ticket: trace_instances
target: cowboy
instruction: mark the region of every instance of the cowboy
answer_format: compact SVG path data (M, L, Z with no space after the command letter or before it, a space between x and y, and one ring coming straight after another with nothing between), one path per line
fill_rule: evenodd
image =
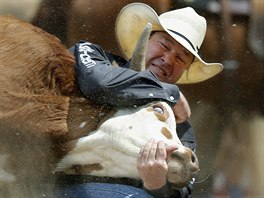
M171 11L164 13L159 16L152 8L145 4L139 3L133 3L124 7L119 14L116 21L116 38L124 58L115 55L105 51L98 45L85 41L81 41L77 43L70 49L74 54L76 58L76 69L79 86L82 93L99 102L122 107L126 106L141 105L158 100L166 101L173 108L177 123L177 133L184 145L189 147L194 150L196 146L194 131L187 120L190 116L190 109L187 101L176 84L187 84L200 82L208 79L221 72L223 66L218 63L207 63L202 60L198 53L206 33L206 20L195 12L192 8L188 7ZM145 191L136 190L123 185L115 186L116 190L109 184L95 184L90 188L85 185L85 191L89 192L90 197L96 191L91 189L106 189L109 197L113 196L117 197L120 192L127 195L139 197L168 197L172 196L187 197L192 191L190 186L176 191L172 190L170 185L166 179L167 168L166 157L171 151L165 146L163 142L149 141L141 150L139 154L137 168L142 181L142 187ZM129 69L130 64L130 60L138 40L143 30L147 23L152 23L152 32L149 38L146 48L145 64L146 70L142 71L136 71ZM120 67L112 66L116 62Z

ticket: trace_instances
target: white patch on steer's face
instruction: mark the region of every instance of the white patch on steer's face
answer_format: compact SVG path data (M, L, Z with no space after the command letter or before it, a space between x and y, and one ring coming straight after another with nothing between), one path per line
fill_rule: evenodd
M158 140L162 140L168 145L181 144L176 133L176 124L173 112L169 105L164 102L160 102L158 103L152 103L146 106L133 109L122 109L117 112L114 116L114 118L110 119L103 124L100 128L105 131L111 132L115 136L114 140L119 140L118 144L124 143L129 144L132 148L136 147L136 153L134 149L128 149L129 152L133 151L137 155L141 147L148 141L152 138Z
M100 165L101 169L96 169L90 172L91 175L117 177L123 177L138 178L138 174L136 166L136 162L140 148L144 145L151 139L159 140L163 140L166 145L176 145L181 148L183 147L176 133L176 123L173 112L169 105L164 102L155 102L142 107L135 108L121 109L111 118L105 121L98 129L88 136L79 139L74 149L65 156L57 166L56 171L63 171L67 173L72 173L72 167L78 165L82 166L95 164ZM179 169L177 161L173 158L168 158L173 160L172 167Z

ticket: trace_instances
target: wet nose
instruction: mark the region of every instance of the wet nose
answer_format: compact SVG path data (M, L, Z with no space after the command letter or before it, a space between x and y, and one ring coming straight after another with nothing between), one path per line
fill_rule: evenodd
M185 147L183 148L179 148L173 151L172 156L171 154L172 158L175 158L191 164L195 167L198 167L198 159L196 155L191 149Z

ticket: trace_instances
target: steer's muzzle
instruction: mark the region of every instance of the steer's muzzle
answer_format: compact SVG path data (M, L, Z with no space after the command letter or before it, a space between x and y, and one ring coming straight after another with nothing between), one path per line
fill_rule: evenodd
M172 183L175 186L180 188L181 187L186 185L188 181L190 181L195 175L199 170L199 166L198 159L195 153L190 149L186 147L182 146L181 146L172 153L169 157L168 164L169 168L167 178L168 176L168 181Z

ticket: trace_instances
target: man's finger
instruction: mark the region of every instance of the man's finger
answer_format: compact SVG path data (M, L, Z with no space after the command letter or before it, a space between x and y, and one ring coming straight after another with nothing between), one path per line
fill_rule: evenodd
M159 141L157 145L156 160L165 160L166 158L166 147L164 142L163 141Z

